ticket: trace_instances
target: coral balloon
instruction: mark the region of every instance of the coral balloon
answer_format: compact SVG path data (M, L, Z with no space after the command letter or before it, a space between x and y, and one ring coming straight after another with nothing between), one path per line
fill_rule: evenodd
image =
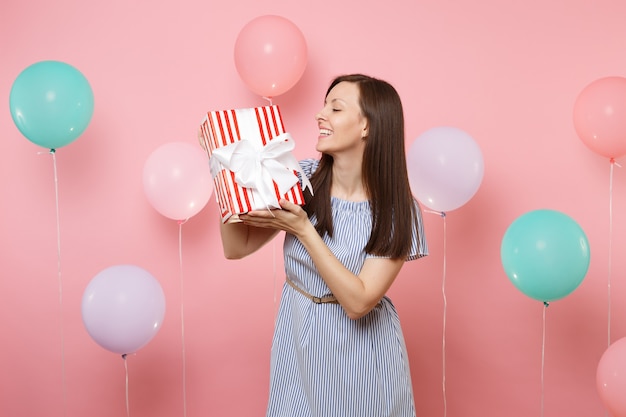
M626 155L626 78L614 76L596 80L585 87L576 99L573 115L575 129L579 137L587 147L597 154L610 158L615 158Z
M213 183L208 160L205 153L198 147L185 142L169 142L155 149L144 164L143 177L144 192L150 203L159 213L171 219L178 220L186 220L200 212L206 205L213 191Z
M307 48L306 41L302 33L294 23L284 17L272 15L265 15L254 19L244 26L237 37L234 50L235 65L240 77L250 90L259 95L270 98L284 93L293 87L299 80L303 74L307 63Z
M423 133L410 145L407 155L408 173L412 191L417 199L426 206L436 211L447 212L458 208L465 204L475 195L482 181L484 170L484 165L481 150L472 137L460 129L452 127L435 127Z
M508 278L524 294L534 299L545 302L561 299L575 290L582 282L588 270L590 259L589 243L583 230L571 217L557 211L542 209L529 212L517 218L509 227L504 234L501 245L501 261Z
M626 338L621 338L609 346L602 356L598 364L596 375L596 387L601 400L607 409L613 417L626 417L626 384Z
M133 353L146 345L158 332L162 324L165 312L165 299L163 291L158 281L148 272L138 266L130 265L118 265L104 269L93 278L85 289L82 300L82 316L83 322L88 332L95 342L104 348L114 353L124 354Z
M13 83L10 94L10 109L13 120L18 129L27 139L36 144L49 149L56 149L71 143L79 137L87 127L92 117L94 106L94 98L90 84L80 71L68 64L56 61L41 61L28 67L21 72Z

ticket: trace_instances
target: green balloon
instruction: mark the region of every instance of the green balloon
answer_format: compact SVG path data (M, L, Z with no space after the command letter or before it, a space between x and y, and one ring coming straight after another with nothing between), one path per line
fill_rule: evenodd
M561 299L573 292L582 282L588 270L590 259L589 243L583 230L572 218L558 211L543 209L529 212L516 219L509 227L503 237L501 245L501 261L508 278L522 293L534 299L545 302Z
M13 120L18 129L27 139L36 144L49 149L56 149L69 144L78 138L87 127L92 117L94 106L94 99L92 90L88 81L79 70L68 64L57 61L42 61L31 65L22 71L13 83L10 94L10 109Z

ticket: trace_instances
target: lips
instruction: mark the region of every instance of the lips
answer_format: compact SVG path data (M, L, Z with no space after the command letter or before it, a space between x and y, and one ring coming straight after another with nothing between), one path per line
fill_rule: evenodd
M332 131L328 129L322 128L320 128L319 132L320 136L328 136L332 134Z

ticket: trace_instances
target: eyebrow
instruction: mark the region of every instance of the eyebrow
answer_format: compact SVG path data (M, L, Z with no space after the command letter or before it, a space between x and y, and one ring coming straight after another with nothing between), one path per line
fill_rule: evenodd
M348 103L344 100L340 98L335 98L331 100L331 103L339 102L337 101L344 103L342 104L346 104Z

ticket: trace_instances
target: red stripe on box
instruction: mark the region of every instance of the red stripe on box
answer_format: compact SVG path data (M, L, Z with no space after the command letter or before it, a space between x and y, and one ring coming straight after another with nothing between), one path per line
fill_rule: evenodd
M276 110L278 116L278 120L279 120L281 124L280 127L280 132L283 133L285 132L284 121L283 123L282 115L278 106L275 106L275 110Z
M270 111L274 128L275 136L277 136L281 133L278 126L275 111L276 107L275 106L271 106L273 107L270 107Z
M235 142L235 137L234 139L233 134L230 119L227 111L224 111L223 114L225 120L225 124L227 129L229 141L231 144Z
M219 175L221 185L223 204L224 209L230 211L234 210L234 205L233 205L229 186L226 175L226 171L222 170Z
M229 193L229 198L233 205L237 204L239 211L243 211L243 205L242 205L237 183L235 181L235 173L231 171L224 171L226 176L228 175L227 179L229 184L231 184L233 188L232 193ZM234 192L234 197L233 195Z
M246 212L251 210L251 206L249 198L249 191L243 187L236 183L234 173L231 173L231 178L234 192L240 212ZM231 110L232 118L228 116L228 111L223 112L229 135L230 143L238 142L240 137L236 110ZM237 136L236 138L233 134L233 127L234 125ZM245 208L243 202L245 200Z
M270 138L270 141L276 134L276 129L273 133L271 128L273 124L275 130L277 126L274 119L272 110L274 106L264 107L263 110L264 115L266 124ZM280 195L280 191L275 181L273 181L274 190L277 201L284 197ZM270 118L268 114L268 110L271 115L273 123L270 123Z
M295 188L297 187L292 187L291 191L290 189L291 195L291 201L295 203L297 201L297 197L295 193ZM284 198L288 198L287 196Z
M224 182L222 177L223 175L221 171L216 177L215 182L216 186L216 190L220 191L219 192L219 200L220 206L224 211L228 206L228 202L227 198L225 194L226 190L224 188Z
M284 197L282 195L281 197L280 191L275 181L273 181L273 183L276 199L279 200L282 198Z
M222 175L218 175L215 180L215 189L218 190L217 197L218 204L221 210L221 215L223 219L225 217L225 213L229 212L228 207L228 203L223 190L223 182L221 176Z
M298 183L292 187L290 191L291 195L291 197L290 201L291 201L296 204L303 204L304 202L304 198L301 187L299 183ZM297 171L293 170L294 175L298 176L298 175Z
M214 178L215 187L218 192L217 197L218 203L221 209L221 214L223 219L225 212L229 211L229 199L226 193L228 191L225 186L222 170L220 173ZM210 139L209 148L211 152L219 146L218 137L215 121L216 119L216 112L210 112L207 116L207 132Z
M229 185L230 183L228 173L228 171L222 169L221 173L222 177L222 181L223 187L227 195L228 207L231 212L235 212L234 201L231 188Z
M243 208L241 202L241 198L239 193L239 189L234 179L234 173L230 172L229 176L226 170L222 170L222 181L223 187L227 194L226 198L228 209L231 213L235 213L238 205L240 212ZM220 112L215 112L215 116L218 122L223 146L233 143L233 138L228 115L228 109Z
M225 131L220 113L216 112L215 114L219 131L219 133L221 141L221 146L224 146L228 144Z
M236 116L236 112L233 108L233 110L231 110L233 123L236 133L236 140L241 140L241 136L239 128L238 121Z
M272 107L268 107L264 108L264 112L266 124L270 140L272 140L277 134L275 127L275 122L273 118L273 114L272 111L273 105Z
M217 175L214 180L215 189L216 193L216 199L221 210L222 213L225 209L223 190L222 191L220 177L221 176Z
M263 146L267 145L266 135L265 137L264 127L259 110L259 108L255 108L255 112L257 120L257 123L259 130Z
M241 211L246 212L247 212L253 209L253 205L251 203L252 190L238 185L243 196L245 201L245 209Z
M274 135L271 128L271 125L268 114L268 108L267 106L262 108L264 126L267 131L268 139L269 142L274 136Z
M224 110L223 114L224 120L224 124L226 127L224 134L228 133L228 143L233 143L233 132L231 128L230 127L230 119L228 116L228 111Z
M298 184L292 188L292 192L293 191L295 195L295 200L293 201L297 203L295 204L304 204L305 202L303 193L301 188Z
M219 147L218 137L214 120L214 113L209 113L209 117L208 119L210 123L210 130L209 132L212 139L212 146L210 146L212 150L213 150L218 147Z

